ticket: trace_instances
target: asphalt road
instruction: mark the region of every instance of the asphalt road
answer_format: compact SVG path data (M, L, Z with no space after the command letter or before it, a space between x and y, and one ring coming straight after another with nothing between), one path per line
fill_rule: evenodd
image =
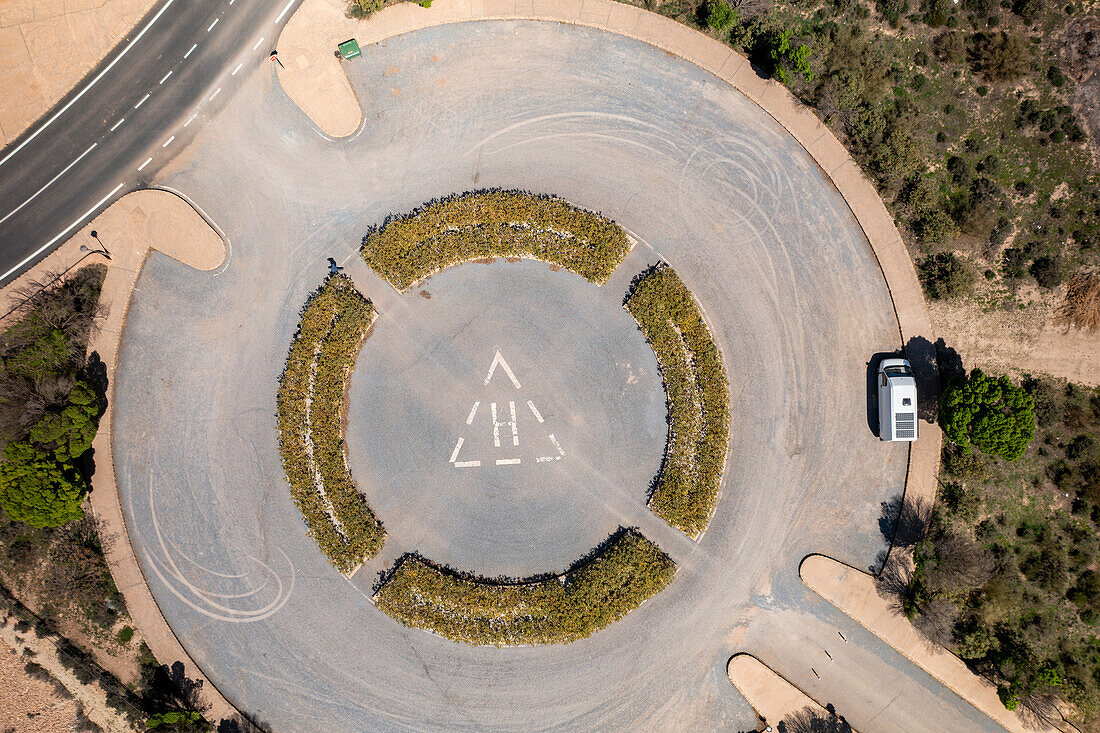
M869 246L838 193L799 146L761 110L698 67L630 39L556 23L485 22L420 30L372 46L349 68L366 116L363 131L340 143L326 140L282 94L269 70L253 70L187 149L154 178L190 197L228 233L233 256L222 271L201 274L154 253L140 275L122 339L113 431L117 478L134 545L159 605L184 646L231 701L277 730L735 730L753 727L753 712L724 676L729 655L748 650L822 702L832 702L862 732L998 730L991 721L806 588L796 574L801 558L818 551L857 567L872 566L887 545L879 526L881 503L903 492L907 446L880 443L867 426L866 361L902 346L888 293ZM491 185L551 192L616 219L641 241L631 258L663 257L676 268L705 309L730 375L732 430L728 465L716 514L700 541L655 537L680 563L675 581L657 597L589 639L564 646L501 649L469 647L400 626L373 607L370 588L396 552L422 544L487 572L553 565L592 538L576 531L538 553L542 524L588 513L601 534L611 515L557 488L545 514L518 510L507 531L531 544L460 532L500 506L484 488L431 508L433 488L403 491L375 479L401 463L413 479L446 469L451 438L477 388L463 387L498 347L530 390L543 383L548 415L613 420L615 407L584 396L588 379L610 394L620 376L612 365L581 375L552 333L523 341L512 328L553 329L567 317L581 345L610 344L606 365L638 354L627 323L592 335L571 305L550 300L543 325L532 316L545 288L571 293L563 275L528 264L468 265L428 281L430 301L414 291L400 297L361 263L354 253L366 227L437 196ZM334 573L306 535L280 469L274 423L275 388L303 301L324 276L329 255L340 261L381 313L352 378L350 458L393 536L385 551L348 580ZM590 460L588 479L616 484L634 459L642 472L654 459L643 435L605 466ZM579 437L592 441L591 455L610 455L617 436L575 430L563 444L568 454ZM599 493L631 519L642 496ZM440 538L411 535L420 514L430 515ZM492 290L527 316L502 313L485 303ZM408 380L387 386L378 369L401 364ZM463 324L478 308L496 314L471 332ZM414 415L400 418L369 414L404 406ZM427 321L438 350L420 340ZM466 514L450 526L448 505ZM638 415L641 432L653 428L650 416ZM500 490L528 488L497 479Z
M157 5L105 59L44 117L0 152L0 285L19 275L120 196L151 182L161 167L185 146L228 97L241 75L267 63L272 42L299 0L165 0Z

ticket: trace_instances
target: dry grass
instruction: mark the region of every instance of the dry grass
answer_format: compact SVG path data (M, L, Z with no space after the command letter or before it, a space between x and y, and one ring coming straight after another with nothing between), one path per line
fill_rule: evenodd
M1057 313L1057 321L1062 324L1092 331L1096 331L1100 326L1100 274L1094 273L1084 273L1075 276L1069 281L1065 298Z

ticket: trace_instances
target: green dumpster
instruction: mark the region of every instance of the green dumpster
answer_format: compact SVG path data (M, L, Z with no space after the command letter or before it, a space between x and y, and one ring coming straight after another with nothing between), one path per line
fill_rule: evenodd
M339 44L338 45L338 50L341 56L345 61L362 55L359 45L355 39L350 39Z

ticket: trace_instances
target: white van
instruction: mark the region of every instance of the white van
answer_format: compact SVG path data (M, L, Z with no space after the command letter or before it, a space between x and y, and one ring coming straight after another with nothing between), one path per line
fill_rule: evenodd
M878 367L879 438L884 441L915 441L917 437L917 390L910 363L906 359L892 358L883 360Z

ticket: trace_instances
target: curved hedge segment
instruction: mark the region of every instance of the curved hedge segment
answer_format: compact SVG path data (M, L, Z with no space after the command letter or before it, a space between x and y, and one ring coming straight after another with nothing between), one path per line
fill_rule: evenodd
M592 560L576 566L562 576L553 576L533 582L494 581L452 572L415 555L404 558L377 591L373 600L382 611L409 627L431 630L449 639L470 644L499 646L571 642L589 636L625 615L664 588L675 574L676 564L653 543L634 530L622 530L610 538Z
M380 550L385 538L384 529L360 494L345 464L342 419L348 377L376 314L372 306L357 290L348 276L333 275L310 297L302 311L299 329L290 348L277 396L277 413L281 455L293 498L302 514L310 534L333 565L346 574Z
M560 266L599 284L606 280L630 250L631 242L619 226L597 214L577 208L560 198L515 191L490 190L468 193L434 201L406 215L388 219L382 226L371 230L363 239L360 255L372 269L401 292L442 269L461 262L488 257L532 257Z
M649 502L650 509L669 524L696 538L706 527L715 508L725 461L729 433L728 384L720 353L690 292L671 268L657 267L643 274L635 283L625 305L655 352L665 386L669 405L669 434L664 461Z

